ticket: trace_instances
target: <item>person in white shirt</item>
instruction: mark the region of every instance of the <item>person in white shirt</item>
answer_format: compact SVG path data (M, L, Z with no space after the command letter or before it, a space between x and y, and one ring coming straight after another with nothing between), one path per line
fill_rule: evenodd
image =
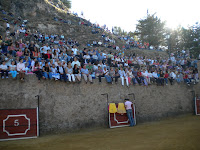
M43 45L43 51L45 55L47 52L47 50L50 50L50 47L48 46L48 42L44 47Z
M173 65L174 67L176 63L176 60L174 56L171 56L170 59L172 61Z
M62 64L60 63L62 62L58 62L58 64L57 68L58 72L60 75L60 80L62 80L63 79L66 83L67 79L66 74L65 75L65 70Z
M23 28L22 28L20 29L19 30L20 33L25 33L27 31Z
M124 66L124 67L128 67L129 65L128 66L128 61L125 61Z
M10 29L10 25L7 21L6 26L6 30L9 30Z
M54 45L53 49L52 50L53 54L56 49L57 53L60 53L60 50L57 45Z
M176 74L172 71L174 70L172 70L169 75L169 80L171 85L173 85L173 82L176 78Z
M128 77L129 84L130 84L132 80L133 82L134 83L135 83L134 80L135 82L134 76L132 72L132 70L133 69L129 68L127 73Z
M20 59L20 61L17 65L17 71L19 72L19 76L21 81L24 81L25 71L25 64L23 63L23 59Z
M78 49L77 50L76 46L73 46L72 50L74 53L74 55L77 55Z
M75 56L74 60L71 65L73 69L74 67L75 63L79 69L80 66L80 63L76 57Z
M176 79L176 75L172 70L169 76L173 78L174 79Z
M151 72L149 70L148 75L149 80L150 78L150 84L151 84L153 76Z
M8 67L5 62L4 60L0 66L1 74L1 78L4 79L4 76L5 74L7 79L8 77Z
M31 63L31 68L34 68L35 64L35 62L38 60L36 58L32 60Z
M62 61L62 65L64 69L67 67L67 63L64 61Z
M128 77L125 72L123 68L121 67L119 71L119 74L122 82L122 86L124 86L124 79L126 79L126 83L128 87L129 86L128 81Z
M17 75L17 71L15 70L17 70L17 66L15 65L15 61L12 61L11 65L9 67L10 72L13 78L14 79L15 79Z
M129 102L129 99L124 99L124 102L126 103L124 103L126 110L128 118L130 123L130 127L133 127L135 123L134 122L133 116L132 105L133 104L130 100Z
M75 82L75 77L73 73L73 69L70 62L69 61L68 65L65 70L66 74L68 77L69 82L73 82L71 81Z
M157 79L158 77L157 71L155 70L152 74L153 77Z
M98 43L98 46L102 46L102 42L100 40Z
M60 79L60 74L59 74L57 69L55 65L56 64L53 64L51 69L52 77L53 79L54 77L55 81Z
M86 55L83 56L83 60L84 59L86 64L89 63L90 59L90 56L87 52Z
M142 73L142 75L147 82L148 83L150 83L150 78L148 77L148 73L149 72L145 71L145 68Z
M153 78L152 76L152 81L153 83L157 82L158 76L158 74L156 70L152 73Z
M97 57L96 52L94 52L92 56L92 63L95 63L98 59L98 55Z
M59 60L59 59L56 59L54 63L57 68Z
M117 62L121 62L121 60L119 56L114 60Z
M59 53L58 54L57 50L54 50L53 54L52 55L52 59L58 59Z

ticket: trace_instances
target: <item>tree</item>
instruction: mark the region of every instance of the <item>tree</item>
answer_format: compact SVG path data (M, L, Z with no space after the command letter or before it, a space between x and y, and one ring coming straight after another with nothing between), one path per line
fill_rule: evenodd
M169 48L171 53L172 52L179 50L182 50L184 46L182 40L182 27L180 26L176 29L174 29L166 28L165 34L165 38L167 43L165 44L168 46L168 50Z
M143 19L139 20L137 26L136 24L136 29L135 34L138 35L138 36L142 43L143 42L147 42L151 45L156 47L164 43L164 39L165 35L164 36L165 31L164 26L165 28L165 22L162 22L155 14L151 15L149 13L145 19Z
M123 32L121 28L121 27L114 26L112 29L112 32L116 35L122 35L122 31Z
M188 28L189 29L182 28L182 42L185 49L189 50L191 54L193 54L196 58L200 53L200 24L196 23L196 25L194 25Z
M66 7L67 5L67 8L71 8L71 0L61 0Z

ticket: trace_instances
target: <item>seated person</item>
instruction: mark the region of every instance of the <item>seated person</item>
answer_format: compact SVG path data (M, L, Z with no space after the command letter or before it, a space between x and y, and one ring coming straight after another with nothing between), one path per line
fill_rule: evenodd
M73 73L76 78L77 78L79 84L81 81L81 76L80 69L79 69L77 64L75 64L73 69Z
M85 64L81 70L82 76L83 76L86 83L86 85L89 78L90 83L94 83L92 81L92 77L89 73L89 71L86 67L86 66Z
M59 74L57 69L54 63L51 68L52 78L56 80L55 81L60 79L60 74Z
M23 59L20 59L19 63L17 65L17 70L19 74L20 80L23 81L24 81L25 71L25 64L23 63Z
M12 61L10 66L9 67L10 72L14 80L16 78L17 74L17 66L15 65L15 61Z
M4 60L0 66L1 74L1 78L4 79L4 76L5 74L7 79L8 77L8 66L7 66L5 61Z
M49 66L48 62L45 62L45 67L44 65L42 70L43 74L43 78L45 79L49 79L47 78L52 79L51 67ZM53 64L52 65L53 67Z
M73 69L70 62L68 62L68 64L65 70L66 74L68 77L69 82L73 82L71 81L75 82L75 77L73 73Z

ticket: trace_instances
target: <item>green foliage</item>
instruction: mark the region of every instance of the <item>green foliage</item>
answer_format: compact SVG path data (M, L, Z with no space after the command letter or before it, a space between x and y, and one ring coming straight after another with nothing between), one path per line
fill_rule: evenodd
M168 28L166 29L165 34L166 44L169 48L171 52L178 50L183 49L184 46L182 42L182 27L178 27L178 28L173 30Z
M63 3L67 8L71 8L71 0L61 0Z
M165 22L162 22L154 13L153 15L149 15L144 19L139 20L137 26L136 24L136 29L135 34L137 34L141 41L142 42L148 42L151 44L149 45L158 46L164 43L165 33Z
M168 46L168 48L170 52L174 52L178 50L189 50L191 54L193 54L196 58L200 53L200 24L197 23L187 29L180 26L176 29L173 29L165 28L165 22L163 22L157 17L156 17L154 13L153 15L149 15L144 19L139 20L137 25L136 26L136 30L134 34L137 35L142 43L147 42L154 46Z
M169 36L166 39L167 44L171 52L175 52L175 51L184 49L185 50L189 50L191 54L192 54L197 57L199 55L200 51L200 25L196 24L196 25L189 27L188 28L188 29L182 27L178 27L178 28L173 30L169 29L166 30L166 36Z
M126 35L129 34L125 31L121 29L121 27L114 26L113 29L113 33L117 35Z
M185 48L191 51L190 52L190 53L197 57L199 55L200 51L200 24L197 23L196 25L189 27L189 29L186 29L182 28L182 42Z

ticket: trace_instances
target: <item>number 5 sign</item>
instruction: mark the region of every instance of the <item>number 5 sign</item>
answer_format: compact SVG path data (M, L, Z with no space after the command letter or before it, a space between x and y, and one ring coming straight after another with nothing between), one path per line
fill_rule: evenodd
M20 109L4 110L0 110L0 141L6 140L19 139L19 138L21 139L37 137L39 132L38 125L38 110L37 108L35 109Z

